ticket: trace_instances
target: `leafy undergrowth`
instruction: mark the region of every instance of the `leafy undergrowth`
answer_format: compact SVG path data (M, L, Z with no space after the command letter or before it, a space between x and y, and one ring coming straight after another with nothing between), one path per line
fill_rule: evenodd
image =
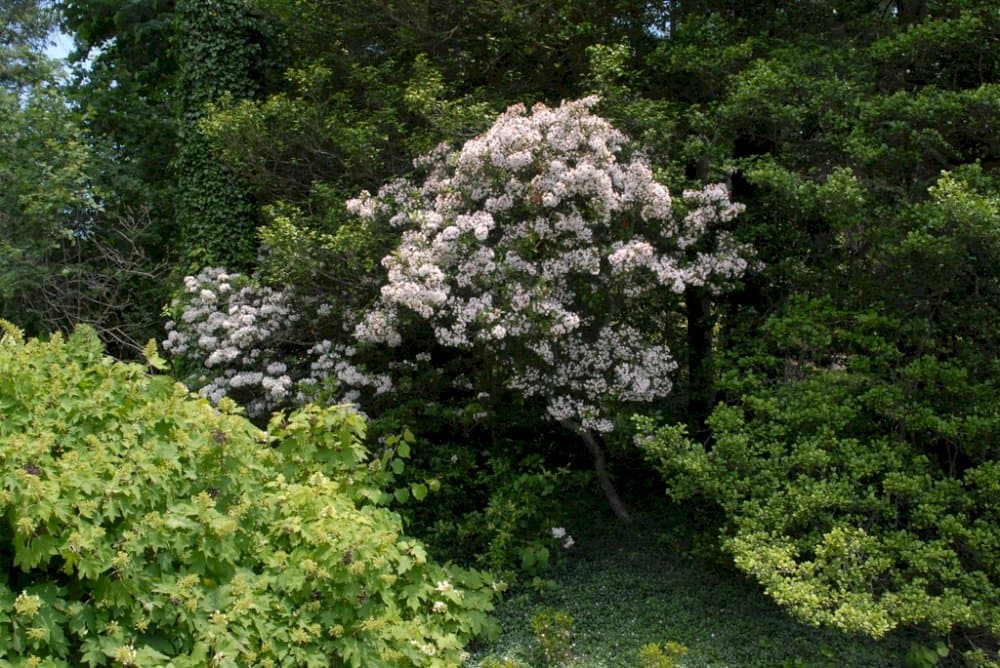
M496 611L504 631L496 643L476 651L468 664L474 668L636 668L642 666L809 668L904 666L912 643L933 646L935 639L898 632L881 642L799 624L764 595L760 587L719 564L690 556L689 535L667 539L663 536L664 514L641 516L630 531L609 522L593 527L567 527L577 540L561 565L550 571L548 585L527 586L510 593ZM562 630L551 621L555 612L571 618L571 642L553 652L540 644L531 626L548 623L549 639ZM650 662L649 654L665 656L662 663ZM639 657L645 645L646 660ZM943 660L938 666L954 665ZM681 645L681 653L671 655Z

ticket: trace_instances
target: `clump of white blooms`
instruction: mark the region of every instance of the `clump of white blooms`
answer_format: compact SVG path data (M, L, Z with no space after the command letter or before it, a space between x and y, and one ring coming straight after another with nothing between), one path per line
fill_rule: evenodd
M274 357L274 342L289 332L298 318L284 292L251 284L238 274L231 274L221 268L206 268L196 276L185 277L184 296L174 304L185 303L178 322L167 322L168 335L162 346L172 356L194 361L188 380L204 396L216 402L224 396L234 394L253 397L247 407L248 413L257 414L282 403L293 390L293 381L286 372L286 365Z
M355 347L342 344L335 344L329 340L324 340L309 349L308 353L311 359L310 373L301 383L308 384L316 384L333 379L347 392L340 398L340 403L357 401L360 388L368 387L376 394L384 394L393 388L391 377L387 374L373 374L365 372L352 361L356 353Z
M429 323L437 344L484 353L503 369L510 389L545 399L549 416L601 432L612 430L608 402L653 400L668 394L675 364L667 347L651 341L631 320L637 300L663 288L679 294L690 286L714 287L741 274L748 267L741 247L712 224L731 221L744 207L731 202L723 184L685 193L687 215L675 216L668 188L657 182L645 157L629 149L626 136L590 111L597 101L592 97L551 108L538 104L529 112L522 104L509 108L487 132L454 151L440 147L417 162L430 172L421 185L399 179L383 187L376 196L366 192L346 204L351 212L370 222L386 222L402 231L398 249L381 261L388 274L378 302L354 329L358 341L399 346L410 322Z
M318 388L333 383L348 388L370 386L377 392L386 392L391 385L387 377L362 373L350 363L353 348L335 345L325 340L304 350L296 335L296 328L302 319L301 304L296 304L290 289L279 290L255 284L245 276L218 268L206 268L197 275L185 277L183 294L173 303L179 320L166 323L168 334L162 346L174 359L183 361L187 384L215 403L225 396L245 400L248 415L264 416L275 409L302 402ZM317 309L319 316L329 307L321 304ZM354 399L349 388L344 400Z
M187 279L163 348L181 363L188 384L215 402L226 395L245 401L249 415L258 415L308 399L357 401L363 389L373 397L393 390L392 374L431 360L427 352L414 354L413 326L430 327L437 345L474 353L509 390L544 400L549 418L599 432L613 430L612 411L616 402L650 402L668 394L676 365L666 344L649 336L650 327L637 316L650 296L683 293L691 285L714 289L746 271L746 252L720 227L742 212L721 183L684 193L683 215L676 212L667 188L656 181L646 157L631 148L625 136L591 111L597 100L588 98L554 107L513 105L491 128L456 151L442 145L416 162L428 175L420 184L402 178L347 202L348 209L367 223L399 230L399 247L381 261L387 275L377 302L361 314L331 312L330 305L296 298L293 288L273 289L215 267ZM411 358L387 362L380 374L363 370L357 353L375 346L398 348L407 335ZM478 390L463 373L452 378L455 388ZM329 317L347 329L338 331L313 327Z
M559 541L564 549L570 549L575 545L575 541L572 536L568 534L565 528L561 527L553 527L551 530L552 539Z

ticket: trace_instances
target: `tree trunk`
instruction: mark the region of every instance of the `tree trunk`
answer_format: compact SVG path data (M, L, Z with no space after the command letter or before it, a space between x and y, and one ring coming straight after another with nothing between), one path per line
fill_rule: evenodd
M688 407L689 427L693 435L701 436L706 430L706 422L715 402L714 381L714 364L712 351L713 335L713 326L708 299L703 288L697 287L688 287L685 291L685 304L687 324L688 374L689 381L688 394Z
M568 419L559 420L560 425L579 436L593 456L595 472L602 490L613 512L618 520L625 524L631 523L631 518L617 492L607 472L605 454L600 444L592 433L578 424Z

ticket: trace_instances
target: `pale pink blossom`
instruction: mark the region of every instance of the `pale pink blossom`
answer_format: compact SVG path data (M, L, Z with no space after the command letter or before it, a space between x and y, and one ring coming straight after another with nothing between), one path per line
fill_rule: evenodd
M388 272L379 300L354 330L359 341L399 345L409 320L425 320L439 345L483 351L503 367L509 388L545 399L551 418L576 421L590 430L609 431L614 427L607 414L609 401L649 402L668 394L676 365L667 346L649 341L642 331L628 322L629 302L661 288L681 294L687 286L706 285L738 276L746 267L743 250L712 224L731 221L742 209L719 183L685 195L689 212L681 219L674 215L668 188L657 182L643 154L627 150L627 137L591 111L598 99L588 98L556 107L513 105L488 130L452 153L442 146L416 163L429 171L422 184L394 183L371 202L365 192L348 206L362 218L378 211L394 225L405 225L398 248L383 260ZM712 232L717 243L695 255L686 250Z

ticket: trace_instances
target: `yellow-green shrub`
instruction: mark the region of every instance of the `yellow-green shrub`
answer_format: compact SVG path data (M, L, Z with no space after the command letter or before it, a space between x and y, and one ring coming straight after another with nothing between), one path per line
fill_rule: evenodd
M7 333L0 342L0 566L0 663L14 665L329 666L457 666L465 641L492 628L490 583L479 573L432 564L420 543L403 535L399 517L376 503L380 495L367 474L361 445L364 420L348 408L309 408L287 417L278 415L264 433L228 406L216 409L167 378L106 358L94 333L82 328L65 340L23 341L19 332L3 323Z

